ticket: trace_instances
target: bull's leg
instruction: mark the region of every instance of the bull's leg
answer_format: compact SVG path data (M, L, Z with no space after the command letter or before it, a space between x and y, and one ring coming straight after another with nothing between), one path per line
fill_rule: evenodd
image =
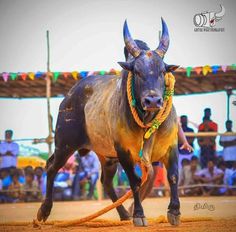
M54 159L49 159L46 166L47 168L47 178L46 193L46 197L38 211L37 216L37 218L40 222L41 220L46 221L51 211L52 205L53 189L54 179L60 168L65 164L67 160L73 152L73 151L75 151L68 147L64 147L66 148L56 148L54 153L53 155Z
M167 176L170 187L171 194L170 203L168 207L168 211L167 216L168 220L171 225L179 225L180 221L180 204L178 194L178 152L177 147L173 147L170 151L169 155L169 159L167 163L165 163L165 165L167 169Z
M102 168L102 172L101 181L104 187L105 192L106 192L112 201L114 202L118 200L118 198L113 187L113 185L112 181L117 169L117 163L118 161L113 159L109 159L104 162ZM121 205L117 207L117 210L120 217L120 220L128 220L130 219L130 215L129 214L126 210L123 205Z
M155 174L152 166L151 165L148 169L148 174L147 172L148 176L146 182L141 186L140 191L140 198L141 202L146 198L151 191L153 186L153 183L155 178ZM132 215L134 208L134 201L129 208L128 212Z
M128 177L133 194L134 202L133 222L134 225L137 226L147 226L147 222L145 217L144 214L139 195L139 191L141 183L141 178L138 177L135 172L134 165L130 157L130 155L129 151L125 151L122 147L117 144L115 146L118 156L120 162Z

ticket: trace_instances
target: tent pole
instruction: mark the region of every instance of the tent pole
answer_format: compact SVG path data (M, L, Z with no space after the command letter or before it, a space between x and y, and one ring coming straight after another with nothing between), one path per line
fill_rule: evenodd
M49 158L52 154L52 119L50 107L51 88L51 84L50 69L50 54L49 37L49 33L48 29L46 33L47 39L47 66L46 83L46 90L47 106L48 124L49 134L46 140L46 141L48 145L48 152Z

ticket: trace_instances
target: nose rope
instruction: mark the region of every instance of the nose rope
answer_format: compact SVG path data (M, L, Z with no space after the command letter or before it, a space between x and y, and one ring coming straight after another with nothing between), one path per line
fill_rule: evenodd
M127 96L130 109L133 117L136 123L142 128L147 129L147 130L144 135L141 145L141 150L140 148L139 156L142 157L143 153L144 139L149 139L152 134L157 130L162 123L168 116L171 110L172 106L172 100L174 92L175 78L171 72L166 73L164 78L165 80L165 84L164 101L163 106L159 111L155 118L150 122L146 124L144 124L142 120L140 118L136 109L136 104L133 104L136 102L134 98L134 91L133 80L132 82L133 77L131 72L129 72L127 82Z

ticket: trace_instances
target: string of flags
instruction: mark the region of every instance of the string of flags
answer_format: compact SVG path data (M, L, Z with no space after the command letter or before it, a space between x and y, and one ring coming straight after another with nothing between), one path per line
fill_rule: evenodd
M59 77L63 77L65 79L71 78L71 77L76 80L82 79L92 75L120 75L120 70L111 69L110 71L82 71L80 72L76 71L68 72L48 72L50 73L38 71L39 72L6 72L0 73L0 77L1 76L3 81L6 82L9 80L15 80L17 79L25 81L27 78L31 80L34 80L40 78L44 78L45 80L47 73L51 77L54 82L56 82L57 81ZM207 74L211 73L216 74L220 71L226 72L232 70L236 70L236 64L231 64L233 65L215 65L211 66L209 65L194 67L189 66L185 68L180 67L177 71L181 72L186 72L186 77L191 77L191 75L194 71L197 75L203 74L203 76L207 76Z

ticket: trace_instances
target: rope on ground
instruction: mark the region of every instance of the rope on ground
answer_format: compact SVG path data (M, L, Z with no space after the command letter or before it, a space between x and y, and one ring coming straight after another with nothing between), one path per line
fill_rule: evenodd
M110 227L119 226L132 225L132 221L123 221L104 219L95 219L95 220L81 224L80 225L88 227L96 228L101 227ZM183 223L192 222L207 221L211 221L215 220L211 217L181 217L181 222ZM32 226L32 222L7 222L3 223L0 223L0 227L3 226ZM167 218L163 215L158 216L160 217L154 218L148 218L148 223L168 223ZM60 221L56 220L58 221L50 221L40 224L33 224L34 227L49 226L57 225L58 223L62 223L65 221ZM70 225L68 226L72 226L74 225Z

